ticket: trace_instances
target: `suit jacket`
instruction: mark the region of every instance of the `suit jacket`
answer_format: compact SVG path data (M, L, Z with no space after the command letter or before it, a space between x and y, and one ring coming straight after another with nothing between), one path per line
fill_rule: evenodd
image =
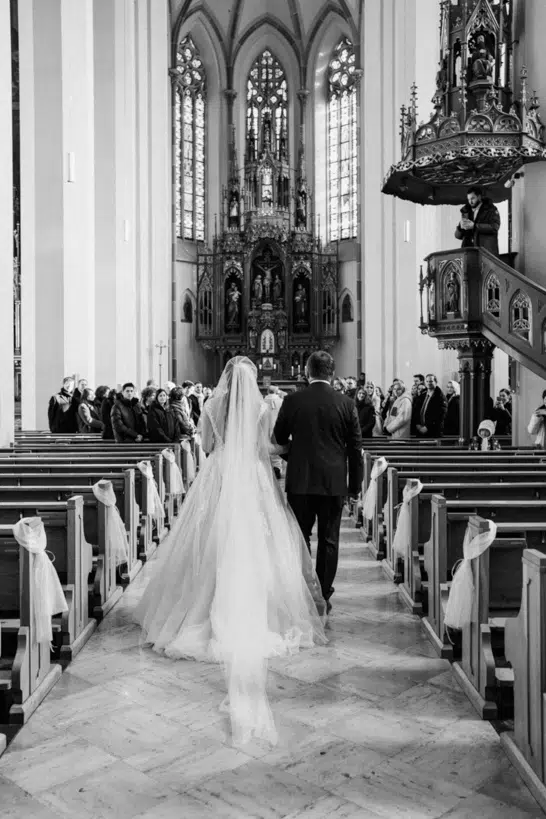
M427 429L427 433L423 437L437 438L443 435L444 422L447 410L447 403L444 395L439 386L436 386L434 391L424 411L424 425ZM422 424L423 405L427 402L427 395L425 392L421 408L421 415L418 424Z
M362 477L362 441L358 415L354 401L321 382L314 382L306 389L292 393L284 399L274 429L274 436L278 444L285 446L290 442L286 479L287 494L337 496L342 497L348 494L358 494L361 488Z
M469 230L462 230L458 224L455 233L455 237L462 240L462 247L482 247L495 255L499 255L498 238L498 232L500 228L500 215L498 210L490 198L485 197L482 202L477 214L475 223L473 212L469 205L465 206L466 210L461 209L462 215L474 222L474 227Z

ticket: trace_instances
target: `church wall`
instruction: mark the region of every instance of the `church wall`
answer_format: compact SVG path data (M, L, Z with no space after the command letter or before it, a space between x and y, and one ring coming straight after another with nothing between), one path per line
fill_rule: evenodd
M14 423L13 332L13 212L12 189L12 120L11 116L12 98L11 49L10 35L11 31L10 8L9 3L0 4L0 119L3 125L0 135L0 177L3 183L0 189L0 371L2 375L0 379L0 446L5 447L13 443Z
M438 55L438 5L436 0L370 1L365 4L361 41L362 53L365 57L362 87L361 120L362 141L361 212L363 243L363 368L371 379L387 386L395 375L410 383L414 372L435 372L443 386L458 368L455 355L438 349L435 341L421 334L418 328L420 314L418 288L419 267L430 252L456 244L453 234L457 218L456 209L418 206L381 194L382 180L390 165L399 160L399 108L408 103L411 83L415 80L418 86L420 115L430 112Z

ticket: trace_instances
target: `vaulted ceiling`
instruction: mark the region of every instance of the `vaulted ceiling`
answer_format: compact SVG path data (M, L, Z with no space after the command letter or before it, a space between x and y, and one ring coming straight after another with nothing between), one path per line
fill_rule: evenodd
M349 22L355 34L359 29L363 0L170 0L172 27L178 29L181 20L201 9L210 19L222 40L227 54L231 53L245 33L259 25L261 21L268 22L287 34L294 43L302 52L306 50L318 26L330 11L336 12Z

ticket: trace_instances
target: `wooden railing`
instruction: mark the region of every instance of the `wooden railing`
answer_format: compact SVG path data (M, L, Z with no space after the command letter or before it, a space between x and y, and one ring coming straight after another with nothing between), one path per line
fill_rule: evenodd
M472 334L481 335L541 377L546 377L546 289L489 252L479 248L458 249L432 253L426 258L427 268L426 275L421 274L420 282L421 300L421 330L451 346L456 345L457 340Z

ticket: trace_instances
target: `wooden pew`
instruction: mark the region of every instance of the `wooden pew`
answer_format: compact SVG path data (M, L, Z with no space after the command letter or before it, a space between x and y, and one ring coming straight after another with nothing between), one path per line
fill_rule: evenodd
M515 501L478 499L460 500L447 500L442 495L434 494L431 499L432 514L431 519L431 537L424 547L424 564L428 579L428 614L422 621L431 641L441 656L453 660L453 647L446 638L443 619L449 588L447 584L450 579L453 566L463 555L463 542L469 517L475 515L498 522L509 522L524 528L531 523L546 524L546 508L543 501L527 500Z
M510 759L541 806L546 812L546 736L544 728L546 717L546 555L534 549L527 549L523 554L521 607L517 617L507 621L505 638L506 656L511 663L514 675L514 730L501 733L501 742Z
M483 554L471 561L474 590L473 612L471 622L462 629L461 638L462 653L460 661L453 664L453 670L460 684L479 714L484 719L496 719L500 717L501 694L511 687L514 678L505 660L505 627L509 618L516 617L521 605L522 579L522 559L524 551L528 546L526 526L508 522L498 526L496 539ZM471 515L468 523L473 538L488 529L488 521ZM546 538L546 524L528 524L534 532L537 526L542 527L541 536ZM546 542L542 550L546 552Z
M117 583L115 559L111 552L109 540L105 537L106 528L107 508L93 497L94 504L97 514L97 529L98 553L91 581L90 608L92 615L98 620L102 619L119 599L122 593L122 588ZM60 512L66 513L67 505L71 500L63 502L42 500L35 498L30 500L10 501L0 501L0 525L13 525L20 519L24 517L37 516L41 517L45 525L51 515L55 520ZM71 556L65 554L66 565ZM80 494L81 501L85 509L84 499ZM59 565L58 572L62 571Z
M126 528L128 540L128 560L126 566L121 567L120 580L121 584L127 584L137 575L143 563L137 556L140 512L135 493L135 471L131 469L118 473L92 474L64 473L52 476L45 473L0 473L0 499L5 501L16 500L32 500L38 497L45 500L65 500L74 495L81 494L84 498L84 522L87 541L98 548L98 513L96 500L91 487L100 480L109 480L112 484L116 497L117 506Z
M414 536L409 552L412 557L412 564L402 570L400 562L393 553L393 545L396 516L396 508L402 501L402 487L397 468L389 467L387 476L388 496L385 515L386 519L385 531L386 556L383 565L386 575L402 583L400 588L404 600L414 613L421 613L422 609L415 592L420 585L420 573L418 569L418 558L414 555L430 536L430 523L431 515L430 502L433 493L442 493L447 499L462 500L478 497L483 499L526 500L546 499L546 482L536 480L536 473L524 473L526 480L520 480L500 482L482 482L482 473L464 473L465 480L460 482L461 474L457 471L445 473L447 480L430 483L423 482L421 494L410 503L410 515L417 518L417 523L411 528ZM406 481L412 480L415 473L401 473L406 476Z
M24 724L52 688L63 672L61 665L51 662L51 652L48 643L36 643L33 616L32 586L33 556L25 549L20 547L14 538L11 526L0 526L0 573L2 580L0 591L1 642L0 651L0 694L9 708L9 721L15 724Z
M102 459L93 458L92 462L85 456L69 454L62 456L33 456L23 459L0 459L0 475L4 472L13 474L20 469L23 473L36 472L50 473L70 471L72 473L97 473L103 469L110 473L118 471L134 470L135 478L135 496L139 509L140 519L138 539L138 559L144 562L154 553L158 543L166 533L166 530L153 537L153 524L147 508L147 480L135 466L142 458L136 455L123 457L106 456ZM160 497L165 491L163 480L163 458L161 454L156 454L151 462Z

